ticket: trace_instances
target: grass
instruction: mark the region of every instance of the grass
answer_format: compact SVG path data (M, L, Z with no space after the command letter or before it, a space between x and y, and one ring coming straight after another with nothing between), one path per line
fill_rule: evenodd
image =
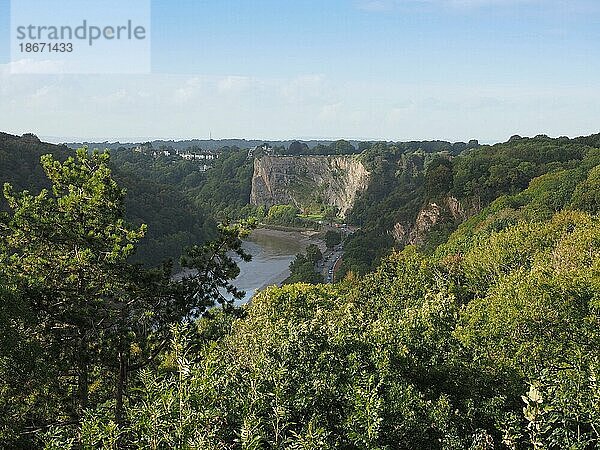
M317 221L321 221L325 220L325 216L322 214L299 214L298 217L302 219L309 220Z

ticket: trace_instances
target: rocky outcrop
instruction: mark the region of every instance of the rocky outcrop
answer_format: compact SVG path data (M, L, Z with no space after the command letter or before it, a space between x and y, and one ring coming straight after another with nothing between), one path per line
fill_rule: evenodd
M353 156L280 156L265 156L254 159L254 172L252 181L251 204L259 206L263 205L267 207L279 204L292 204L305 211L318 206L326 206L337 207L339 217L344 217L353 206L358 193L367 188L369 181L369 173L358 159Z
M429 203L420 210L413 224L396 223L391 233L395 240L406 245L416 245L423 244L427 235L432 228L439 223L448 222L460 223L478 212L481 208L478 202L474 201L470 202L466 208L459 200L451 196L447 196L442 201Z

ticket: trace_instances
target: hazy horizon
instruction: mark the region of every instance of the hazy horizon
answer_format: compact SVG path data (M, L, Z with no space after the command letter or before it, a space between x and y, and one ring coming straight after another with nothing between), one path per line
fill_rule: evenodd
M20 135L27 133L33 133L42 141L54 144L91 143L109 143L134 144L146 142L163 141L183 142L192 141L228 141L232 140L249 141L278 142L285 142L298 141L302 142L317 141L336 142L334 141L343 140L361 142L390 142L431 141L462 142L467 143L471 140L476 140L482 145L492 145L500 143L507 142L514 134L503 140L491 141L485 141L476 137L458 139L432 138L402 139L360 138L343 136L337 137L286 137L282 138L248 137L203 137L101 137L63 137L39 135L33 131L27 131L23 133L11 133L10 131L0 130L9 134ZM580 135L549 135L545 133L540 133L529 135L518 135L525 138L533 138L540 135L546 135L552 138L567 137L571 139L583 136L600 133L600 126L598 130L599 131Z

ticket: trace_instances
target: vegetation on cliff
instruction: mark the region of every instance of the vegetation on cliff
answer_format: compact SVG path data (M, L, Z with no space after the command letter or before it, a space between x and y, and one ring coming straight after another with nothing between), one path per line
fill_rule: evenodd
M383 257L373 272L361 277L354 272L337 285L292 284L264 291L239 310L223 298L224 290L239 296L229 282L238 272L230 251L247 258L240 245L245 228L222 226L214 242L190 248L181 264L196 269L196 275L179 282L172 279L169 267L150 271L129 261L146 229L125 220L125 193L112 177L106 154L81 152L63 162L49 156L42 158L48 189L36 194L5 188L6 209L0 216L0 446L9 448L246 449L272 448L301 449L493 449L591 449L600 446L600 401L598 385L600 330L600 151L593 137L576 140L538 138L473 149L453 159L438 153L397 154L397 160L385 160L396 150L379 144L373 168L383 174L368 192L373 204L365 210L363 230L352 239L363 240L364 251L377 251L368 225L390 207L413 192L421 194L415 208L452 196L463 201L478 191L482 208L435 247L408 246ZM312 266L318 254L313 247L297 261L299 268ZM209 309L220 302L225 308Z
M346 250L342 271L352 271L362 274L374 269L382 258L393 248L400 249L408 244L418 244L430 252L446 241L448 237L466 218L477 213L500 196L516 194L525 189L534 178L562 170L573 170L579 173L586 173L594 153L590 144L596 143L597 137L571 139L540 136L533 138L522 138L515 136L505 143L488 146L473 146L457 153L435 148L431 153L422 149L408 150L400 145L378 144L366 150L360 157L371 162L372 180L368 188L359 195L353 208L348 215L349 223L360 226L362 231L350 237L345 246Z

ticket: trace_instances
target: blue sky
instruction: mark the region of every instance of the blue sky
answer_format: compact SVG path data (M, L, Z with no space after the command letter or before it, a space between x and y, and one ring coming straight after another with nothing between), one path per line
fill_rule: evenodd
M8 49L9 1L0 0L0 120L3 130L16 133L31 131L47 136L99 139L149 138L240 137L272 139L301 138L435 139L501 141L513 134L581 135L600 131L600 2L594 0L300 0L289 2L266 0L248 1L152 0L152 75L10 75Z
M265 0L261 1L190 1L154 3L154 28L155 70L224 74L233 70L245 75L262 76L274 75L285 76L315 70L332 76L354 79L387 79L399 81L476 81L482 78L493 82L509 79L513 82L537 80L576 82L586 80L585 70L590 62L587 57L599 57L600 29L597 25L600 9L595 3L574 0L562 2L550 0L536 1L484 0L446 1L340 0L287 2Z

